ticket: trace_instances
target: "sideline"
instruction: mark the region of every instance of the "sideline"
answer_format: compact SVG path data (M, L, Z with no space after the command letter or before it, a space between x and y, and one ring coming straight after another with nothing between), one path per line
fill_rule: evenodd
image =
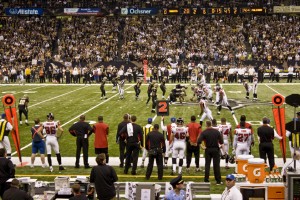
M82 113L78 115L72 119L65 123L61 125L62 127L72 122L73 121L77 120L81 115L85 114L94 109L105 103L111 99L117 96L118 95L120 94L118 93L116 93L116 94L110 97L104 101L103 101L100 103L96 105ZM32 145L31 141L30 143L21 148L20 151L21 151L31 146ZM128 87L124 90L124 91L129 89L133 87L133 85L132 85ZM16 150L15 152L14 152L11 154L12 156L17 154Z

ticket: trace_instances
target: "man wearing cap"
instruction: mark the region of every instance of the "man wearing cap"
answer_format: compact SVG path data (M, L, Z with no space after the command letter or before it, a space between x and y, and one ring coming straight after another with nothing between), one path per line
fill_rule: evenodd
M6 115L4 112L1 116L0 125L0 148L5 148L7 153L7 158L10 159L11 159L11 148L10 141L8 137L9 133L12 131L13 127L11 123L6 120Z
M184 186L183 184L184 182L181 175L178 176L170 181L171 186L172 184L173 190L169 191L165 197L166 200L184 200L186 199L186 195L184 189L183 191Z
M243 197L241 193L237 188L235 185L235 176L232 174L230 174L226 176L226 187L223 193L222 192L221 200L239 200L243 199Z
M161 120L161 128L162 128L165 139L166 153L165 152L164 163L164 168L166 169L167 167L169 155L172 154L172 149L170 149L169 144L171 143L170 139L171 137L172 129L176 127L177 126L176 122L176 118L174 117L171 118L171 124L169 124L166 126L164 126L164 117L162 117Z
M145 167L144 166L144 162L146 158L148 152L146 148L146 138L149 132L150 133L153 129L152 122L152 118L148 118L148 123L144 126L143 127L143 145L142 143L143 150L142 161L141 168Z
M11 183L10 188L4 192L2 200L11 200L15 199L20 200L33 200L33 199L28 193L24 191L19 189L19 184L20 184L19 180L14 178Z
M150 177L153 169L154 159L156 160L157 169L158 173L158 179L161 180L162 180L163 176L163 155L165 152L166 151L164 138L162 133L159 132L159 125L157 124L155 124L153 129L154 130L150 132L145 139L145 150L146 148L149 155L149 162L146 173L146 179L148 180Z
M22 125L22 114L26 115L25 116L25 124L28 125L29 125L28 122L28 108L29 98L26 94L21 98L20 97L18 107L19 111L19 115L20 125Z
M270 170L271 172L275 164L274 159L274 149L272 141L273 141L275 134L275 130L269 126L270 121L268 118L264 117L262 121L263 121L263 125L257 129L257 133L259 137L260 144L259 145L259 152L260 158L264 159L266 163L266 159L268 156Z

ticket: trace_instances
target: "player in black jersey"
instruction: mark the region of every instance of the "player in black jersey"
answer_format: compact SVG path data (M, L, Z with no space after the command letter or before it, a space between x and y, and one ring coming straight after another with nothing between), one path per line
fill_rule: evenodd
M158 85L156 82L153 87L151 92L152 102L152 108L151 112L154 113L155 113L155 111L157 100L157 91Z
M139 98L139 95L141 91L140 89L141 83L142 85L142 81L143 80L139 79L134 87L135 92L136 96L136 100L140 99Z
M105 87L104 87L106 83L107 79L108 78L104 77L100 84L101 95L101 99L100 97L101 101L103 99L107 99L106 96L106 94Z
M20 97L18 107L19 111L19 116L21 126L22 124L22 114L26 115L25 116L25 124L28 125L29 125L28 122L28 108L29 98L26 94L21 98Z
M164 77L160 85L160 89L161 89L163 93L162 96L163 100L165 98L166 88L166 84L165 86L167 79L167 77Z
M151 81L153 82L149 83L147 91L148 97L146 104L148 104L151 98L152 89L154 85L156 82L157 81Z

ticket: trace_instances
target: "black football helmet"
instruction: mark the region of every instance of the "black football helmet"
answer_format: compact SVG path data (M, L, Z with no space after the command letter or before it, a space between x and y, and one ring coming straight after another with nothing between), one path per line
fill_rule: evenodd
M228 162L232 164L235 164L235 156L231 155L233 156L229 156Z
M54 116L53 113L49 113L47 116L47 119L52 120L54 120Z
M181 126L184 122L183 118L178 118L177 120L177 124L181 124Z

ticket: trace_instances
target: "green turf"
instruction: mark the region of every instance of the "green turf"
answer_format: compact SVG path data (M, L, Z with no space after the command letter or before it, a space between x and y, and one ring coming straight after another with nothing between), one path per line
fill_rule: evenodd
M106 86L108 100L100 100L100 92L99 85L95 84L91 86L79 85L53 85L49 84L44 86L34 85L30 86L8 85L1 85L0 89L2 96L7 93L14 93L17 100L26 92L30 98L29 109L29 120L32 126L33 118L40 118L42 122L46 120L46 115L50 112L54 113L55 120L59 120L65 130L63 135L60 139L60 150L62 156L74 156L76 147L75 142L75 138L68 133L68 129L74 122L78 121L80 115L85 113L87 121L97 121L97 115L104 115L104 122L108 123L110 127L109 140L109 152L110 156L118 157L118 146L115 142L116 131L118 123L122 121L122 117L125 113L129 113L138 117L137 123L141 125L146 125L148 117L153 117L156 115L151 112L151 101L146 106L147 94L147 84L142 85L140 99L136 102L134 94L133 85L125 85L125 100L120 100L117 92L112 92L112 85ZM259 103L265 104L257 104L245 99L245 92L242 85L224 85L228 98L237 100L249 105L245 107L235 110L235 114L238 120L241 114L245 114L248 121L258 124L264 116L270 117L272 126L274 122L272 115L272 105L267 104L271 102L271 97L278 92L285 96L294 93L299 93L300 89L300 84L286 84L282 85L270 84L268 86L259 83L258 90ZM165 122L169 123L171 116L183 117L186 123L188 123L191 115L199 115L199 105L170 105L170 116L165 117ZM17 168L17 174L21 175L28 174L33 174L42 175L39 179L47 179L53 180L49 171L38 167L32 169L26 167L24 168ZM31 142L30 126L19 126L22 148ZM229 110L223 109L220 116L216 115L217 113L216 107L210 106L214 116L219 122L221 117L226 117L229 122L234 125L235 122ZM286 105L286 121L290 121L293 116L294 110L291 106ZM87 174L87 170L81 170L69 169L62 174ZM94 137L92 134L90 141L89 156L95 156L93 145ZM281 157L278 141L274 140L275 154ZM23 156L31 156L31 146L21 151ZM256 143L252 151L255 157L258 157L258 146L257 137L255 137ZM122 172L116 167L121 181L127 181L128 177L121 178ZM146 181L143 177L134 178L130 176L130 179L136 181ZM191 96L190 85L185 99L188 100ZM167 95L174 86L167 85ZM203 181L203 177L194 179L189 177L188 180L192 180ZM160 117L156 117L153 123L160 123ZM218 187L213 187L212 190L220 194ZM141 169L137 174L144 174L145 171ZM255 136L258 125L254 125ZM159 100L161 96L160 89L158 94ZM227 174L224 168L222 175ZM288 148L287 156L289 157L290 153ZM16 150L12 144L13 152ZM168 176L163 180L169 180ZM167 170L166 174L170 174ZM154 172L153 176L157 176ZM155 180L151 178L150 181Z

